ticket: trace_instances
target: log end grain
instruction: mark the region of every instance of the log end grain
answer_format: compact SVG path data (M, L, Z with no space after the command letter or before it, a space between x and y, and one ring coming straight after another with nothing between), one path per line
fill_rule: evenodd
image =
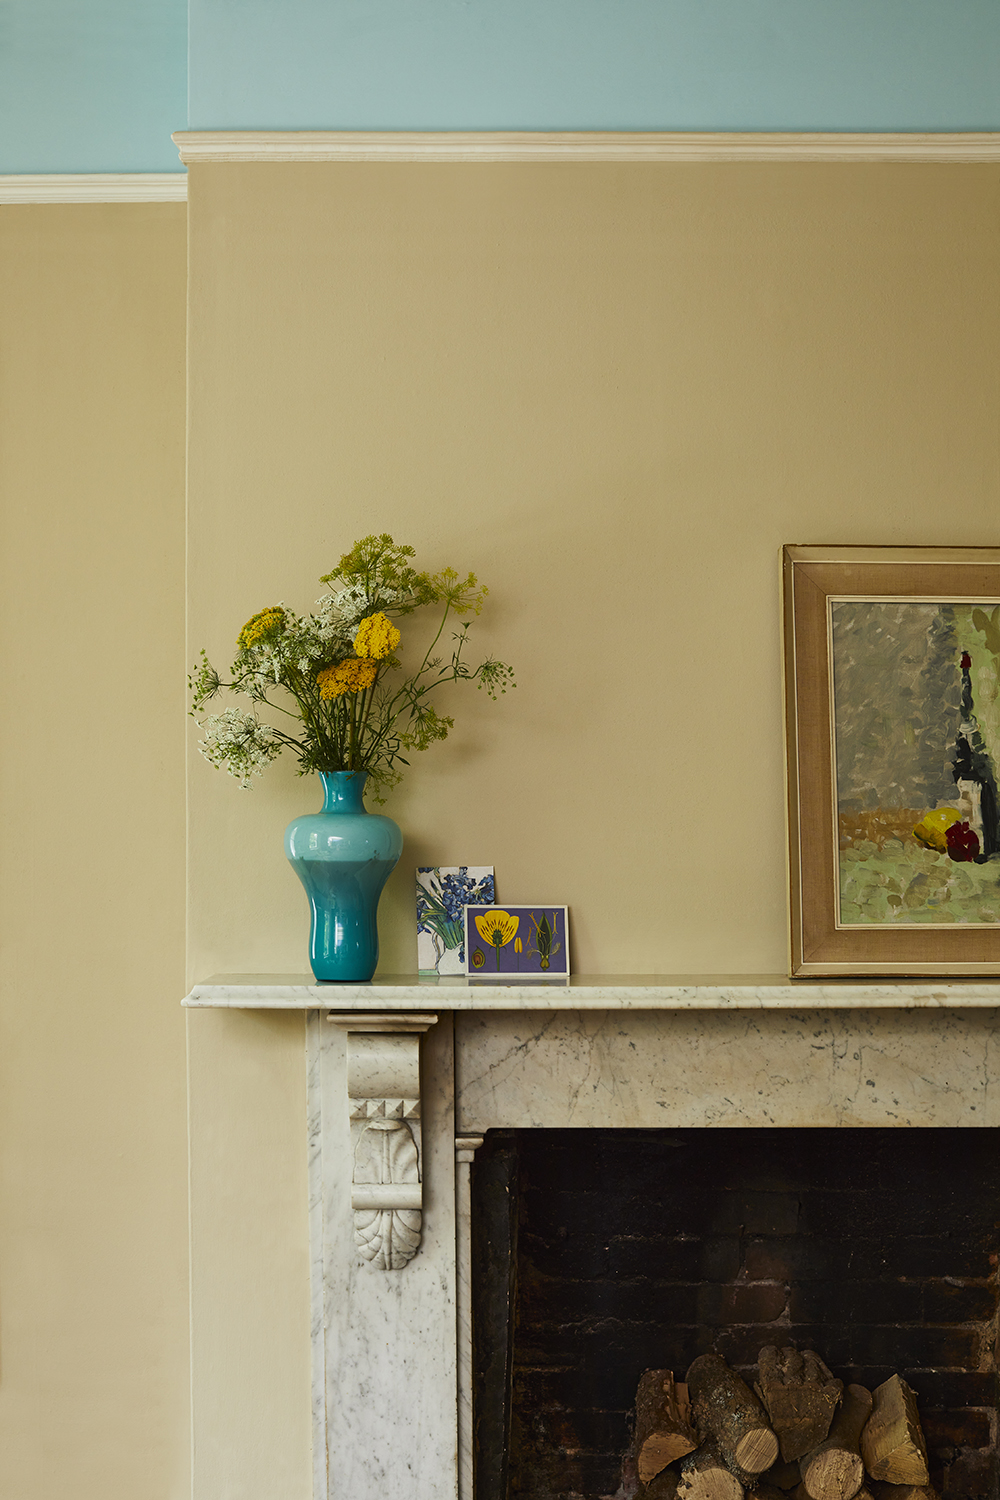
M779 1457L779 1443L775 1434L767 1425L747 1429L735 1443L733 1451L736 1462L741 1469L751 1474L761 1474L772 1467Z
M863 1485L865 1476L862 1461L859 1455L838 1447L821 1445L820 1449L802 1464L802 1485L810 1500L853 1500Z
M698 1445L694 1437L681 1433L671 1433L663 1432L654 1434L647 1438L638 1452L638 1472L640 1481L647 1484L658 1474L670 1464L694 1451Z
M644 1371L640 1378L636 1398L635 1451L640 1482L647 1484L671 1463L697 1449L697 1440L691 1428L687 1385L675 1381L671 1371L652 1369Z
M752 1482L774 1463L778 1455L778 1444L761 1403L737 1373L719 1355L707 1354L695 1360L688 1371L687 1378L695 1424L703 1441L712 1443L724 1460L743 1481Z
M743 1500L744 1488L740 1481L721 1460L717 1455L707 1448L701 1448L683 1461L677 1491L677 1500Z

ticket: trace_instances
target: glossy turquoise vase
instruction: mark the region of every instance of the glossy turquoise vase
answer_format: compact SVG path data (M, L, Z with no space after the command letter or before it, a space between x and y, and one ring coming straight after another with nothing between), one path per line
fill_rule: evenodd
M365 811L363 796L367 772L319 773L325 796L321 811L294 819L288 826L285 836L286 855L306 891L311 907L310 962L317 981L327 983L369 981L378 962L377 906L383 888L402 851L402 833L393 819Z

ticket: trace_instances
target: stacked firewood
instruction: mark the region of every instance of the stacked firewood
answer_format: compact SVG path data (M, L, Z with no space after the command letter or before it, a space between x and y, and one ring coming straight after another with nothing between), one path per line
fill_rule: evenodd
M622 1488L640 1500L794 1500L938 1500L929 1483L926 1446L912 1390L897 1374L873 1391L835 1379L815 1352L768 1346L761 1350L753 1389L716 1354L696 1358L682 1384L667 1370L646 1370L637 1390L634 1441L627 1465L633 1484Z

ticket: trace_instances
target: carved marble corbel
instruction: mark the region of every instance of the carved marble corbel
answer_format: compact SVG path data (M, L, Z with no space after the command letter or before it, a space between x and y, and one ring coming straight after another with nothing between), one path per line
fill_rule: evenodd
M437 1022L437 1015L330 1013L326 1019L347 1031L348 1104L353 1147L352 1205L356 1243L361 1257L379 1270L401 1269L414 1257L420 1245L422 1214L422 1157L419 1057L420 1035Z

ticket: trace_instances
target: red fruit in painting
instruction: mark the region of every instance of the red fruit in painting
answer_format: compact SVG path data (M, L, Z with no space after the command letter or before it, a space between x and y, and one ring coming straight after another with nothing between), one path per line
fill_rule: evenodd
M945 833L948 854L952 860L959 862L972 862L978 857L980 850L979 838L967 821L960 821L949 826Z

